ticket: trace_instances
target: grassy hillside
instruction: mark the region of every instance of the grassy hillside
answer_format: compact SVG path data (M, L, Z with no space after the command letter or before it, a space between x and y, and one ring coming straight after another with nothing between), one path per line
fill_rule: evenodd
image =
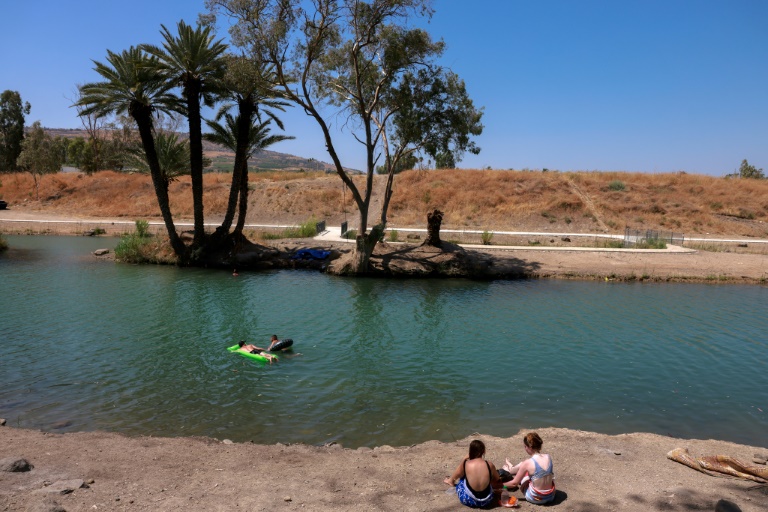
M497 231L527 231L605 233L622 233L625 227L681 232L688 236L707 236L768 237L768 180L729 179L681 173L669 174L445 170L441 171L408 171L397 176L388 220L390 227L426 227L426 214L436 208L445 212L443 228ZM31 175L21 173L0 175L0 196L15 210L42 211L80 217L159 218L150 177L138 174L122 174L108 171L89 176L69 172L43 176L40 186L40 201L36 200ZM346 219L353 227L358 220L352 198L337 176L320 172L312 173L260 172L250 174L249 223L276 223L299 224L312 217L336 226ZM226 205L230 175L225 173L205 174L205 198L206 220L212 222L221 218ZM192 218L191 185L186 177L170 185L172 211L179 218ZM371 220L378 220L378 205L373 205ZM376 190L381 191L383 180L377 175Z

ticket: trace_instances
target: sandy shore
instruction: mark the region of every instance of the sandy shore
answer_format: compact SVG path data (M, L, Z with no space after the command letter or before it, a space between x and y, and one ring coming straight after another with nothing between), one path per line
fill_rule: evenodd
M479 435L453 443L429 442L414 446L346 449L338 445L322 446L234 443L205 438L132 438L104 432L51 434L5 426L0 428L0 459L25 458L35 467L29 472L0 472L0 510L55 510L78 511L107 510L155 511L185 510L206 511L253 510L384 511L463 510L456 497L442 481L466 453L470 439L481 438L487 445L488 459L500 466L506 456L515 462L523 458L522 433L507 439ZM605 435L561 429L537 429L544 440L544 451L553 455L558 495L552 509L566 511L714 510L721 499L736 507L721 510L768 511L768 487L748 481L706 475L667 459L666 452L678 447L688 448L693 455L725 454L751 461L754 455L768 453L768 449L709 440L681 440L650 434ZM82 481L86 486L61 495L62 486L76 487ZM522 502L519 510L539 510L538 506Z

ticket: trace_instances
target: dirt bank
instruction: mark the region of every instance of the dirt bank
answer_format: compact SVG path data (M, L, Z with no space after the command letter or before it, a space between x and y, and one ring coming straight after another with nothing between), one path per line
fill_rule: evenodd
M54 503L67 511L119 510L144 511L193 510L197 511L242 510L385 511L465 510L442 481L466 453L470 438L453 443L428 442L417 446L346 449L337 445L330 446L233 444L208 438L132 438L110 433L47 434L35 431L0 426L0 458L23 457L35 467L27 473L0 472L0 510L55 510ZM665 458L667 451L684 446L694 455L728 454L750 462L756 453L765 454L768 449L717 441L683 440L648 434L605 435L571 430L546 428L537 430L544 440L544 451L553 455L558 493L554 511L667 511L714 510L718 500L726 500L745 512L768 511L768 487L753 482L708 476ZM515 462L524 457L521 434L507 439L479 435L487 445L488 459L500 466L506 456ZM81 480L88 486L67 494L59 494L62 480L75 487ZM523 502L519 510L542 510L536 506Z

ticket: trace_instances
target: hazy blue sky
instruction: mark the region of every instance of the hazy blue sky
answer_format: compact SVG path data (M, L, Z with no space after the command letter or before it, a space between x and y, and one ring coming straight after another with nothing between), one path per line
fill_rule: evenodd
M761 0L473 0L437 0L429 31L449 45L443 62L463 77L476 105L485 107L484 133L478 140L482 153L468 156L459 164L462 168L592 170L705 173L719 176L735 170L744 157L758 167L768 169L768 2ZM133 0L127 3L108 0L26 0L0 3L0 90L15 89L33 106L28 121L40 120L45 127L79 128L80 123L70 106L77 84L95 80L91 59L104 60L107 48L116 52L139 43L160 43L160 24L173 28L180 18L192 24L203 7L203 0ZM329 161L316 124L296 110L284 116L286 131L299 139L274 146L274 150ZM340 151L344 165L362 169L365 156L358 144L345 137Z

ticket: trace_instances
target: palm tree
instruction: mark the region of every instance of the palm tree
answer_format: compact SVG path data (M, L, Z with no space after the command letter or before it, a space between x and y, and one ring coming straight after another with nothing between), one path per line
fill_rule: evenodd
M180 140L177 134L164 131L157 131L155 138L155 145L161 172L165 181L169 184L180 176L189 174L189 142L185 140ZM127 168L143 173L151 173L144 151L138 146L128 148L126 163Z
M201 103L211 107L218 90L218 81L224 73L224 62L221 58L227 47L221 40L215 41L212 27L198 25L194 29L182 20L177 25L178 35L174 36L163 24L161 33L164 39L162 48L151 45L142 45L147 52L157 58L160 65L157 69L165 79L181 87L189 125L190 155L190 171L192 186L194 217L194 238L193 245L198 246L202 244L204 237L203 176L203 159Z
M248 177L248 160L251 155L281 141L293 139L295 137L280 135L270 135L270 129L271 119L254 123L253 120L243 122L247 117L240 114L235 117L228 113L224 113L216 118L225 117L225 125L212 121L206 121L212 132L205 134L206 140L216 143L235 151L235 159L233 171L233 176L227 210L223 221L217 232L223 235L229 232L239 195L239 211L238 220L234 233L237 238L243 230L247 209Z
M273 122L281 129L285 129L282 122L275 114L274 110L284 111L288 103L282 100L283 94L273 86L274 80L274 72L272 68L240 56L225 55L226 71L221 81L224 92L222 96L227 100L221 108L215 120L220 121L222 117L226 117L226 125L221 125L216 122L206 122L213 131L206 139L222 144L235 152L232 180L226 214L221 226L217 229L217 233L223 235L229 232L239 197L240 201L239 217L236 232L241 232L247 210L247 159L255 152L282 140L292 139L293 137L274 135L269 135L268 123ZM237 107L237 115L234 117L226 112Z
M177 98L168 92L173 86L156 73L158 61L139 48L131 47L118 54L107 50L107 64L96 61L94 70L103 77L104 81L85 84L79 87L79 98L75 105L82 108L78 114L82 116L94 115L98 117L127 113L136 122L149 167L162 216L166 226L172 248L183 264L186 260L186 247L176 231L170 207L168 193L168 183L164 178L158 159L154 137L153 115L158 112L170 112L178 109Z

